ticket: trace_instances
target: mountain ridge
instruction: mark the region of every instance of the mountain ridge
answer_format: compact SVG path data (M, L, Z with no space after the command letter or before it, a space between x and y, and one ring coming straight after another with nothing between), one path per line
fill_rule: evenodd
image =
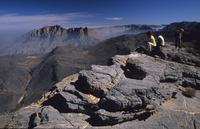
M113 37L125 34L137 34L143 32L149 31L154 29L150 26L146 25L138 25L130 24L132 25L116 26L112 27L94 28L81 27L77 28L70 28L66 29L60 26L61 25L50 26L46 26L39 29L33 30L16 39L16 43L11 48L9 53L12 54L34 54L47 53L57 46L66 46L66 45L78 47L83 48L87 48L88 46L92 46L102 41L111 37Z

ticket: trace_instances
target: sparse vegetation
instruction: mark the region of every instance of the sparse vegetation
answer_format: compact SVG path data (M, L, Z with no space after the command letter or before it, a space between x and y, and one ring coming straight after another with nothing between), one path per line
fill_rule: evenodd
M183 48L187 48L188 47L186 43L184 42L182 42L181 47Z
M184 91L181 93L187 97L192 97L190 98L195 97L196 91L195 89L190 87L186 87Z

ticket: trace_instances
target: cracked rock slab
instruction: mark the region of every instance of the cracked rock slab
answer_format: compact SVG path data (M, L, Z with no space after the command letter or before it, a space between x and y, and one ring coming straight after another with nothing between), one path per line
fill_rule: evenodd
M123 71L120 67L116 65L110 66L102 66L94 65L93 64L92 69L93 70L87 71L84 70L80 72L79 79L77 83L79 89L85 92L88 92L98 97L101 97L106 95L108 91L120 82L124 77Z
M135 54L133 53L131 57L130 54L126 65L123 69L125 70L125 74L127 74L127 69L128 71L128 76L125 76L132 79L146 80L145 79L151 80L152 79L158 82L158 83L162 82L177 83L183 86L187 86L192 87L196 89L199 89L199 82L200 78L199 76L200 70L198 67L192 66L187 65L174 62L167 61L155 58L142 54Z
M119 85L110 90L108 94L100 100L99 104L101 108L105 109L109 111L131 111L136 112L142 110L149 104L156 104L157 102L159 105L164 98L160 92L159 94L159 89L157 83L149 81L135 80L128 79L124 79ZM154 99L155 101L155 103L153 103Z
M69 85L64 88L64 89L53 96L43 103L43 105L50 105L52 106L61 112L67 113L70 112L80 112L87 113L88 110L92 110L92 109L97 107L96 104L98 103L99 99L94 96L90 94L86 94L81 92L76 89L74 85Z

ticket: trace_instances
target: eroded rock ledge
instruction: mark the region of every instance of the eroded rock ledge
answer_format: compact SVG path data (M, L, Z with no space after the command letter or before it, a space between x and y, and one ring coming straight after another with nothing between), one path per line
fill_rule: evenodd
M91 70L84 70L79 72L79 73L66 78L62 81L56 84L54 88L49 92L45 99L40 100L41 105L38 107L32 105L21 109L13 116L13 122L8 125L8 127L23 128L98 128L113 128L111 127L120 128L170 128L193 128L195 129L200 126L200 122L198 118L200 118L200 108L196 105L200 105L200 103L197 92L196 98L187 98L183 96L180 89L187 87L191 87L195 89L200 89L200 68L195 66L168 61L138 53L134 53L124 56L117 56L113 57L113 64L109 66L105 66L93 65ZM179 107L182 111L191 110L195 114L188 114L185 112L178 112ZM184 106L188 103L190 103L190 108ZM174 102L170 105L167 105L166 102ZM180 123L176 122L184 120L187 122ZM192 105L190 101L194 101L195 105ZM183 104L179 102L183 100Z

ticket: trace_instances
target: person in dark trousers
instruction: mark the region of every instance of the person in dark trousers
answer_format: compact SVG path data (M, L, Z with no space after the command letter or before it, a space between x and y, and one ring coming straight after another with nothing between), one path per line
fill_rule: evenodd
M153 52L153 54L158 56L162 59L165 59L165 55L162 51L162 49L165 45L165 41L163 36L162 36L160 32L157 33L158 37L157 40L158 38L157 43L157 44Z
M157 42L157 46L156 46L158 51L161 51L164 46L165 46L165 42L164 38L161 33L162 32L158 32L157 35L158 35L157 40L158 38Z
M182 34L184 31L184 29L180 28L182 29L177 29L175 33L175 48L181 48L182 40Z

